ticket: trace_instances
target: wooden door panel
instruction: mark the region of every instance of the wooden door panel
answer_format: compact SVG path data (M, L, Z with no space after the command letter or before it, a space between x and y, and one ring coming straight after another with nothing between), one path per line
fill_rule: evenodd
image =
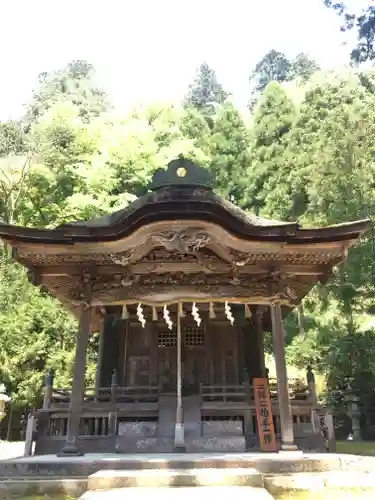
M158 377L159 385L161 392L176 392L177 388L177 348L158 348Z
M128 385L133 386L146 386L150 384L150 358L147 356L132 356L129 358L128 371Z
M201 383L206 383L207 366L206 343L206 332L204 326L199 328L196 324L189 324L184 326L182 333L182 342L183 382L183 390L185 395L190 395L199 393Z

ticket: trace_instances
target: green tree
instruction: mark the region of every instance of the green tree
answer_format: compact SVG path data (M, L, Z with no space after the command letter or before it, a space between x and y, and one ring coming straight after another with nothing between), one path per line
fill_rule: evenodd
M76 106L79 110L79 115L85 122L91 119L110 109L109 99L104 90L98 87L95 82L95 71L92 65L86 61L80 60L70 62L64 69L48 73L45 72L40 75L37 87L33 92L32 100L28 107L28 117L30 121L35 121L41 116L55 103L61 101L66 101Z
M250 166L249 139L249 133L246 124L238 111L233 105L228 103L219 109L215 116L211 139L211 167L215 175L218 190L228 199L236 203L241 203L244 199L245 181L245 176Z
M343 21L341 28L341 31L347 31L356 30L357 34L357 43L351 52L351 58L354 63L359 63L374 59L375 55L374 45L375 35L375 6L372 0L368 0L368 6L355 11L352 11L346 4L346 2L337 2L333 0L324 0L324 4L328 7L335 10L342 19Z
M250 83L252 84L255 94L263 91L271 81L282 82L292 79L292 64L284 54L273 49L265 54L261 60L256 65L250 77Z
M223 104L226 100L229 94L224 90L222 86L218 81L215 71L205 62L199 67L194 82L189 86L189 90L185 101L208 114L213 114L215 110L215 106L218 104Z
M315 73L319 70L318 64L304 53L300 53L291 61L282 53L272 49L258 62L250 77L250 83L252 88L249 106L250 110L253 111L258 99L264 91L269 83L274 82L282 83L297 79L301 80L303 84Z
M296 116L296 110L293 102L277 82L271 82L267 87L258 102L253 114L253 118L251 130L251 165L247 173L246 199L248 204L256 210L264 207L264 213L271 216L279 215L282 205L278 199L278 205L273 205L269 199L274 191L285 185L285 169L284 156L292 126Z
M30 171L32 163L32 156L27 150L28 146L22 123L13 121L0 123L0 217L3 222L8 223L14 223L21 216L23 202L27 194L30 187Z
M0 157L4 157L10 155L16 155L23 154L27 148L27 144L25 144L25 135L23 123L21 122L10 120L6 122L0 123Z
M291 63L290 76L293 78L300 78L304 82L308 81L311 76L321 69L315 61L311 59L304 53L299 53Z
M7 389L12 395L12 402L16 407L33 406L40 400L44 376L48 367L52 368L56 375L56 384L66 386L71 382L70 374L74 351L74 343L76 325L71 315L66 312L57 301L44 294L28 282L25 270L17 264L9 262L8 258L3 254L0 261L0 315L1 319L0 334L0 377Z

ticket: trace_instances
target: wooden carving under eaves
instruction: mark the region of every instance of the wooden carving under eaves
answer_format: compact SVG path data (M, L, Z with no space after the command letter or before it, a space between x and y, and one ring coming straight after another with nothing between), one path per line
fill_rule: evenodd
M226 297L248 297L264 299L281 299L286 303L290 304L298 299L298 294L294 289L295 284L285 277L277 278L267 275L262 276L244 275L234 280L231 275L222 274L208 275L204 272L192 274L186 274L181 272L163 274L151 273L149 275L135 276L134 279L129 280L127 275L120 274L112 276L101 276L92 279L92 302L97 305L122 301L141 301L145 300L153 301L174 300L180 297L200 298L207 299L211 297L221 298ZM72 302L76 303L82 300L81 292L76 289L71 289L69 293Z
M152 233L144 244L127 250L119 254L110 254L109 257L112 263L125 267L138 262L148 262L158 260L162 260L165 262L185 262L189 261L197 262L204 271L208 273L212 272L210 265L212 261L229 263L233 260L230 251L216 241L213 236L206 231L193 228L181 230L174 230ZM203 254L202 250L206 248L210 250L211 255ZM164 249L164 253L160 254L160 249Z

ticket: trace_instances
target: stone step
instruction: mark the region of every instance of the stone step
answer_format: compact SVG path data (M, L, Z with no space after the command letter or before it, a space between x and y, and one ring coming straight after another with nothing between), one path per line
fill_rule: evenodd
M175 395L167 396L169 395L159 397L159 405L158 428L158 436L163 437L174 437L176 416L176 409L177 399Z
M298 492L320 492L325 489L330 490L330 489L347 491L360 489L372 491L372 498L375 498L375 473L366 473L355 471L329 471L331 472L311 473L301 473L264 476L264 482L266 489L275 496L286 495L289 491Z
M175 487L220 486L249 486L263 488L264 484L263 475L259 473L256 469L248 468L220 469L210 469L190 469L186 470L166 469L132 470L101 470L88 477L88 490L106 490L118 488L131 487Z
M50 477L37 476L35 477L26 477L18 476L18 478L8 479L0 479L0 499L21 499L38 497L39 498L45 497L52 498L60 497L65 498L66 494L75 498L87 491L87 478L72 478Z
M34 456L5 461L0 461L0 478L17 478L21 476L30 476L86 477L102 469L113 470L182 469L198 469L213 468L218 469L241 468L254 468L265 474L285 474L349 470L375 472L375 457L357 457L346 455L314 454L302 456L294 453L233 453L229 451L212 453L141 453L142 449L137 448L137 453L117 454L87 454L81 457L60 458L55 455ZM173 439L168 442L173 446Z
M201 406L200 395L196 396L187 396L183 398L184 423L185 439L193 439L201 437Z
M144 488L121 488L112 490L96 491L88 491L78 500L122 500L125 498L128 500L149 500L160 494L160 498L164 500L175 500L176 496L180 500L190 500L192 492L191 488L187 487L182 487L178 489L178 495L175 488L162 487L156 488L142 487ZM229 486L211 487L208 486L204 487L195 487L193 493L196 500L207 500L207 498L236 498L236 500L273 500L274 498L263 488L244 486L239 487L235 486Z

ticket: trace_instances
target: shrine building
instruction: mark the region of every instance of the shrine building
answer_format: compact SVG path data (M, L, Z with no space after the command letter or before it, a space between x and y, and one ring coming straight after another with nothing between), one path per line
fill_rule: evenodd
M369 226L368 220L315 229L301 228L298 223L264 219L244 211L215 193L209 171L181 158L170 163L167 169L155 172L147 193L125 208L110 215L63 225L53 229L40 229L0 224L0 236L4 243L12 247L14 259L28 269L31 281L55 297L79 319L72 388L54 387L52 373L47 376L43 405L38 413L35 454L54 453L65 456L97 452L243 451L260 449L260 424L263 438L272 440L269 434L273 431L277 450L322 450L324 446L318 416L324 411L317 402L313 374L308 366L306 385L288 379L285 359L283 319L318 282L326 283L333 267L345 261L348 250ZM95 387L85 387L86 354L90 335L99 332ZM264 332L272 333L277 379L269 378L265 367ZM258 380L265 380L269 407L258 418L254 388Z

